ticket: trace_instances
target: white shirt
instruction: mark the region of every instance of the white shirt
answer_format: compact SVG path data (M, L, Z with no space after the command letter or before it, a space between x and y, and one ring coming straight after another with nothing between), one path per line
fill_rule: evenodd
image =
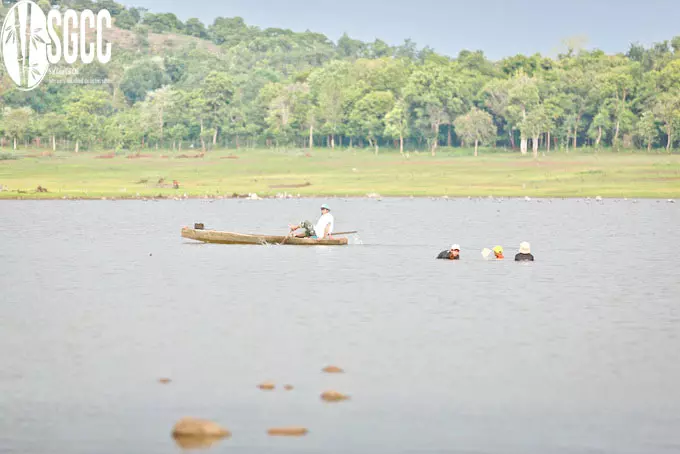
M330 226L328 232L329 236L332 232L334 227L334 219L331 213L326 213L321 216L318 221L314 228L316 234L318 238L323 238L325 230L328 225Z

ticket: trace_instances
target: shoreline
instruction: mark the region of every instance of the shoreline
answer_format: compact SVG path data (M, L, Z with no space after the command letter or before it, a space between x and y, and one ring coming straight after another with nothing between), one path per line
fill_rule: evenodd
M420 200L424 199L439 200L521 200L527 201L538 200L591 200L595 201L614 200L652 200L674 203L677 197L613 196L562 196L556 195L550 196L546 195L534 196L494 196L488 195L484 196L412 195L367 195L363 196L355 195L298 195L290 197L286 197L265 195L253 197L245 196L229 196L189 195L180 197L158 195L160 196L148 196L118 197L104 196L100 197L92 196L62 196L53 197L49 196L31 197L0 197L0 203L4 201L162 201L205 200L247 200L251 201L268 200L330 199L351 199L374 200L379 201L383 199L407 199Z
M0 200L51 200L62 199L83 200L206 199L246 198L251 194L257 194L257 198L375 198L379 197L520 198L603 198L680 199L680 155L623 154L609 151L596 154L586 152L556 153L538 159L509 153L491 153L477 157L464 155L470 150L440 151L436 157L421 154L407 159L393 153L375 154L366 151L354 153L317 151L311 156L267 150L215 150L200 159L159 159L157 154L138 159L97 159L98 154L61 152L54 156L0 161Z

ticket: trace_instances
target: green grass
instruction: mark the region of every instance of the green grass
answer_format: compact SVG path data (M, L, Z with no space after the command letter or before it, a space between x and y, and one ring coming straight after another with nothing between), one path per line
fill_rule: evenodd
M282 193L306 196L364 196L370 192L384 196L482 196L581 197L585 196L672 198L680 197L680 155L581 151L572 153L554 152L536 159L516 153L482 150L479 157L471 156L470 150L443 150L433 157L427 152L412 153L408 160L390 149L375 155L369 150L340 150L316 149L310 155L304 150L277 151L242 149L211 151L201 158L180 158L177 152L149 150L144 152L148 157L130 159L128 154L119 154L110 159L97 159L98 152L58 153L53 156L38 156L40 152L18 152L19 159L0 159L0 198L127 198L165 196L213 197L256 192L260 196L271 196ZM179 180L180 190L171 188L172 180ZM37 193L37 186L45 187L49 192ZM182 153L192 155L198 151L190 150Z

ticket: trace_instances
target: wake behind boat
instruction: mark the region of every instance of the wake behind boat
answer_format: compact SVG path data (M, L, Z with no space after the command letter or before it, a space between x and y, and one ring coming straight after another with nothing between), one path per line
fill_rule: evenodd
M206 243L229 244L255 245L274 244L295 245L318 246L322 245L329 246L340 246L348 244L348 238L330 238L324 239L304 238L300 238L292 236L272 235L248 234L212 230L194 229L187 227L183 227L181 233L182 237Z

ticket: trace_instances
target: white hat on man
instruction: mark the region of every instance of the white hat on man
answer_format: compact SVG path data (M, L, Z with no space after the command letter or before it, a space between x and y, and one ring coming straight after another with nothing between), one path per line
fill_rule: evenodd
M526 242L522 242L521 244L520 242L519 252L523 254L530 254L530 243Z

